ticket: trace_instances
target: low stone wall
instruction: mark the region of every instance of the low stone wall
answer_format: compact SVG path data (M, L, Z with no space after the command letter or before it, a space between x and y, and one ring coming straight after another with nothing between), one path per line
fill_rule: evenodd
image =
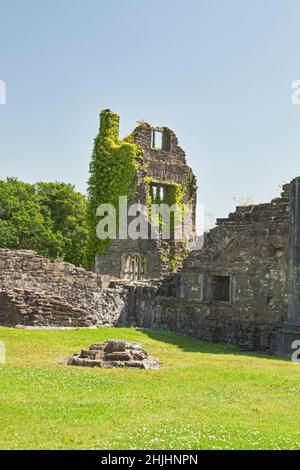
M206 341L219 343L220 342L227 343L238 346L244 350L255 351L262 351L273 353L275 349L276 334L283 322L270 319L265 321L231 314L228 308L223 310L204 305L200 302L187 300L182 300L170 297L155 297L149 298L141 292L135 301L135 325L142 328L155 329L163 329L180 332L200 339Z
M0 325L16 325L77 327L111 325L123 325L127 323L128 309L128 291L119 287L112 289L102 287L101 277L67 263L51 261L42 257L31 251L14 251L1 249L0 254Z

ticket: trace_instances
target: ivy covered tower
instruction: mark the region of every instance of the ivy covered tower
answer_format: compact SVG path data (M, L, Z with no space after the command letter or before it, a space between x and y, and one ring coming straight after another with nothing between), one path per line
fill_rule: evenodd
M89 193L89 221L90 229L87 253L87 262L90 267L95 259L95 272L114 278L125 278L134 280L160 277L178 269L187 253L187 242L183 239L175 239L171 229L169 239L161 238L151 239L150 222L148 239L139 238L135 240L120 234L117 226L117 240L98 240L96 233L96 226L99 220L96 214L97 207L101 204L111 203L116 208L117 220L119 213L119 196L128 196L129 205L136 203L142 204L150 212L152 203L160 204L188 206L192 208L191 216L193 227L195 227L196 209L196 179L191 169L186 163L185 153L179 146L175 133L166 127L155 128L143 122L128 136L121 141L119 137L119 116L109 110L103 110L100 116L100 130L96 139L90 168ZM132 217L128 216L127 224L130 224Z

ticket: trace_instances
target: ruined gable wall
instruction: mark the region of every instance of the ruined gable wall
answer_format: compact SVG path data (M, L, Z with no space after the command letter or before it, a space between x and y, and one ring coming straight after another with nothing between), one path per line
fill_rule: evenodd
M149 187L151 183L156 184L168 185L177 184L182 185L183 188L187 187L187 182L194 178L194 184L196 184L196 180L191 169L186 162L186 155L178 143L178 139L174 132L165 128L161 128L160 131L165 131L169 139L169 145L168 149L156 149L152 148L152 133L154 129L147 125L138 128L134 133L134 139L135 143L144 149L144 166L146 169L146 181L142 177L138 190L138 195L139 201L146 205L148 200ZM157 244L157 249L159 253L159 258L161 262L160 275L170 273L170 259L183 258L186 254L184 244L179 241L160 240ZM196 207L197 201L195 187L187 188L183 201L185 203L189 202L190 196L189 192L191 189L194 193L192 202L194 226L196 221ZM151 256L150 257L149 263L156 267L158 261ZM157 277L157 273L152 269L149 273L149 277Z
M146 126L137 129L134 133L134 142L145 150L143 155L145 172L141 176L138 191L138 200L146 205L149 186L149 180L159 183L176 183L185 185L188 178L193 174L191 169L186 162L186 155L185 153L178 144L178 139L174 132L168 130L170 142L170 146L168 150L156 149L152 148L152 136L153 128ZM184 202L187 202L188 198L188 194L187 194ZM194 202L194 209L196 205L196 196ZM145 176L146 178L146 182L142 181Z
M152 147L152 133L153 129L149 126L139 128L134 134L134 142L144 150L144 160L147 167L147 176L152 177L158 181L171 181L180 183L184 182L185 178L191 170L186 163L186 153L178 146L178 140L174 132L169 131L170 139L170 147L168 150L154 149Z
M179 147L177 138L174 132L167 130L169 137L169 150L152 149L152 135L153 129L148 123L140 126L133 131L132 136L134 143L138 145L144 150L143 157L143 165L141 165L140 172L137 176L138 181L136 194L132 198L131 203L140 203L147 207L150 182L166 184L176 183L184 185L188 179L192 174L192 170L187 166L185 152ZM96 272L108 274L113 278L118 278L122 277L122 256L124 253L133 254L141 254L147 256L147 264L145 278L158 278L167 273L170 269L170 246L172 251L174 259L185 254L185 246L179 242L175 243L168 240L163 241L149 240L128 240L116 240L112 242L105 255L96 257ZM193 207L194 215L196 212L196 195L193 201ZM188 193L183 202L187 202L189 198Z

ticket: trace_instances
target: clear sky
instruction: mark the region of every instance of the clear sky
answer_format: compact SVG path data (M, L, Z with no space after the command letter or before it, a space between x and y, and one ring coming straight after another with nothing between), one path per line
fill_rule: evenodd
M59 180L73 183L79 191L85 192L93 140L98 128L98 115L101 109L109 107L121 115L121 135L128 133L141 118L154 125L166 125L176 132L199 181L199 202L204 203L206 212L222 218L235 207L234 199L250 198L263 203L275 195L278 184L300 174L300 107L291 104L291 83L300 79L300 0L42 0L0 0L0 79L7 83L7 105L0 105L0 178L15 176L26 181Z

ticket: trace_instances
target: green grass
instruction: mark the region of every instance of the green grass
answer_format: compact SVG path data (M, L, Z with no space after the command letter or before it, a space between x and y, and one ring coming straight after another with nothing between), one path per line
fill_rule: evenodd
M144 332L132 329L112 329L56 331L40 331L0 328L0 340L5 341L7 350L7 364L0 367L0 449L230 449L300 449L300 367L280 359L244 354L231 347L209 344L187 337L166 332ZM89 369L66 366L63 362L80 349L89 347L92 343L115 338L121 338L142 343L149 353L161 361L165 367L158 371Z

